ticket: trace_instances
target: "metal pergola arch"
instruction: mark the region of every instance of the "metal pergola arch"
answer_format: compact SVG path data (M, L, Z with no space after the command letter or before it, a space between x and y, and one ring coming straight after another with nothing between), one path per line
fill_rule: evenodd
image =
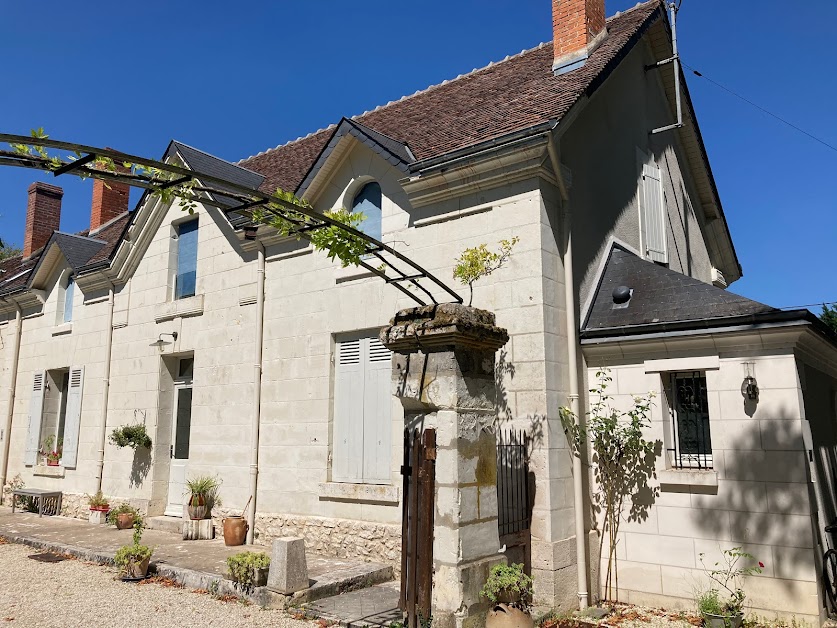
M156 192L195 181L191 191L201 193L200 203L217 207L227 212L235 212L251 218L251 211L258 207L297 226L289 235L309 239L308 234L317 229L333 226L350 234L364 243L365 249L358 265L396 288L420 305L439 304L435 296L421 281L429 282L451 297L450 302L463 303L463 298L438 278L398 251L352 227L308 208L228 180L190 169L109 149L55 140L43 137L0 134L0 143L16 144L70 152L79 157L74 160L64 157L0 150L0 166L15 166L51 172L56 176L66 174L115 182ZM108 158L119 164L128 163L166 173L173 178L161 178L140 173L102 170L94 166L98 158ZM230 207L212 197L222 196L236 200L240 205ZM381 262L376 268L366 260L372 257ZM300 221L298 215L304 215L308 220ZM421 295L426 295L428 302Z

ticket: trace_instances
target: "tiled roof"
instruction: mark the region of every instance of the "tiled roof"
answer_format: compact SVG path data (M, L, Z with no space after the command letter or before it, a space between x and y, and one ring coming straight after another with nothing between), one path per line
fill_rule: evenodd
M612 330L619 335L631 333L631 328L672 323L693 323L700 327L721 323L726 319L780 312L775 308L743 297L646 260L614 244L606 263L587 318L582 327L582 334ZM618 304L613 300L614 289L621 286L631 289L632 294L627 304Z
M595 90L653 22L663 16L659 0L650 0L607 20L608 34L583 67L560 76L554 76L552 70L553 52L552 45L544 44L515 56L353 118L363 125L409 147L417 160L425 160L550 121L560 120L580 97ZM278 187L295 192L336 129L330 127L312 135L243 160L238 164L266 176L262 191L272 193Z

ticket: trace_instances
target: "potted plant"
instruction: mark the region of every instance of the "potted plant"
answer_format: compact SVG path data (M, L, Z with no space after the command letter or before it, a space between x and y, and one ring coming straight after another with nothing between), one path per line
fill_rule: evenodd
M114 562L120 573L120 577L124 580L141 580L146 577L151 555L154 553L152 548L140 544L144 522L140 517L137 517L133 525L134 530L133 535L133 543L119 548L114 557Z
M150 449L152 445L152 440L148 434L144 424L137 424L133 425L127 425L118 427L114 429L109 437L109 441L114 445L121 448L127 446L136 450L140 448Z
M62 440L60 439L56 443L56 439L55 435L50 435L45 438L40 454L45 457L48 466L58 466L62 455ZM52 447L56 444L55 448Z
M220 486L220 482L217 477L205 475L190 479L186 481L186 487L189 493L189 498L187 504L187 509L190 519L195 520L210 519L212 508L216 505L220 505L220 499L218 495L218 490Z
M247 589L254 587L266 586L270 563L270 557L263 552L255 552L247 551L227 557L227 564L230 577L238 586Z
M524 573L522 564L513 564L509 565L501 563L492 567L487 580L480 595L491 602L492 607L486 619L486 628L532 628L534 623L530 613L533 595L532 578Z
M746 595L742 587L742 577L762 573L764 564L760 561L753 565L744 567L738 565L742 561L755 562L755 558L740 547L723 550L721 560L714 563L713 569L707 568L704 560L705 554L701 553L699 557L704 570L712 584L708 589L698 591L696 600L699 611L707 628L740 628L743 622L743 608Z
M109 510L109 502L108 498L104 496L101 490L98 490L93 496L87 495L90 513L89 514L88 521L93 524L100 524L105 522L107 514Z
M110 511L107 517L107 523L114 525L120 530L129 529L135 526L136 521L142 520L138 511L129 504L123 503L118 507Z
M223 521L223 532L225 545L230 546L237 546L243 544L246 537L248 526L244 516L228 515ZM250 496L242 512L246 513L252 496Z

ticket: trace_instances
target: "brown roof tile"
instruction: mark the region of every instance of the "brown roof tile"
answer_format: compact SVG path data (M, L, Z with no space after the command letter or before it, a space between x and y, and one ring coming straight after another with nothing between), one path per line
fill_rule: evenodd
M408 145L418 160L428 159L552 120L559 120L582 95L592 92L616 65L649 24L661 16L659 0L651 0L608 20L608 35L582 68L560 76L552 74L553 50L551 44L546 44L354 118L370 128ZM288 190L296 190L336 128L330 128L239 162L242 166L267 176L262 191L271 192L278 187Z

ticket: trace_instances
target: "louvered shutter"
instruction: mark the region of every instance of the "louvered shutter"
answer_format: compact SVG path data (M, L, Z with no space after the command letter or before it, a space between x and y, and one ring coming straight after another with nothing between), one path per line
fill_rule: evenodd
M40 448L40 438L45 387L45 381L46 373L43 371L38 371L34 373L31 394L29 417L29 426L27 435L26 446L24 461L24 465L35 465L37 461L38 452Z
M364 377L363 442L363 480L369 483L388 483L390 479L391 436L392 432L391 353L377 337L365 338L367 349Z
M69 382L67 396L66 414L61 465L65 467L75 468L77 461L77 457L79 438L84 372L84 367L71 367L69 375Z
M667 254L665 209L660 168L655 165L644 164L642 178L642 221L643 239L646 256L653 261L664 263L668 263Z
M363 472L363 409L364 389L361 338L338 343L334 398L334 412L333 477L334 481L351 482L361 481Z

